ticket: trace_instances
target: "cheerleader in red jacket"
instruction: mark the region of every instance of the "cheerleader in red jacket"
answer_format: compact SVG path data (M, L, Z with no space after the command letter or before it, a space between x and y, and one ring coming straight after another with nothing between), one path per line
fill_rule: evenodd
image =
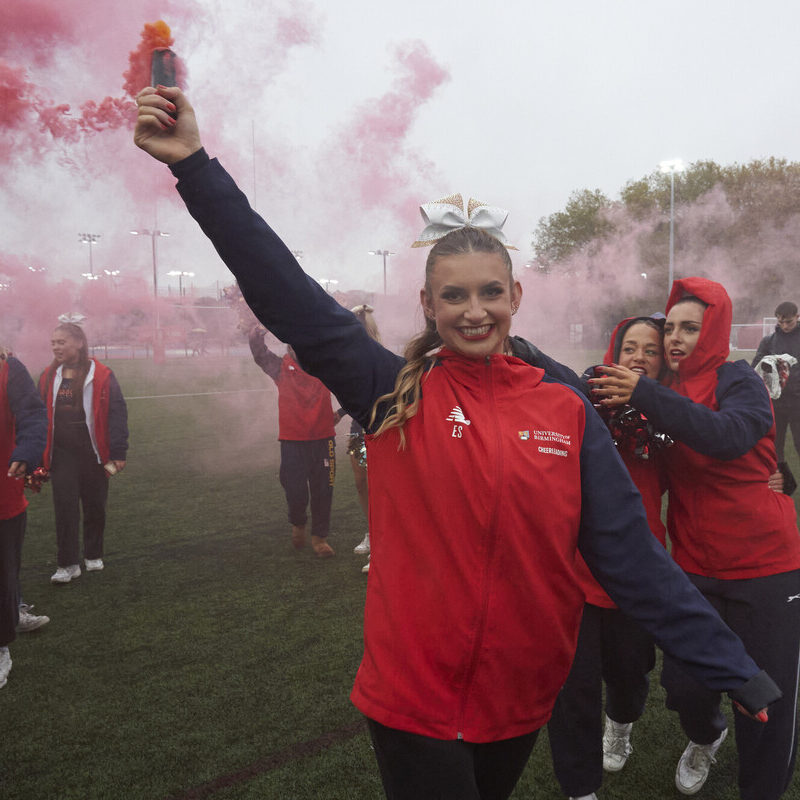
M633 723L643 714L649 687L649 673L655 664L655 652L651 637L619 609L589 572L583 559L578 556L575 567L586 598L576 652L568 678L558 697L548 728L555 773L564 794L577 800L592 800L602 783L603 770L615 772L623 768L632 750L630 739ZM667 535L661 519L662 495L665 489L661 448L666 442L638 412L628 406L606 420L623 461L642 496L650 530L663 547ZM635 317L621 321L613 332L603 363L620 365L654 380L659 378L664 364L662 339L663 319ZM602 683L606 685L606 722L602 733ZM584 375L585 380L595 375L595 369L591 367Z
M265 329L256 324L249 333L249 344L254 360L275 382L278 389L279 437L281 452L280 481L285 493L293 547L303 549L306 541L307 510L310 502L312 548L317 557L328 558L336 554L328 542L331 508L335 475L335 425L340 419L339 413L332 410L330 391L318 380L305 372L300 366L292 348L282 358L269 350L264 341Z
M109 477L125 469L128 444L127 409L118 382L110 369L89 355L86 335L81 327L72 323L63 323L54 330L51 343L55 359L40 376L39 389L47 410L49 423L44 465L50 469L53 493L58 551L57 558L58 568L51 578L54 584L64 584L81 575L79 534L81 509L83 513L83 552L86 571L103 570L103 550Z
M669 492L668 527L673 557L780 686L784 697L771 708L769 721L764 727L735 714L740 795L743 800L777 800L790 785L796 752L796 699L800 629L800 541L792 499L769 489L767 478L776 471L772 407L762 381L745 361L727 362L732 312L730 299L721 284L698 277L675 281L668 302L663 349L669 370L667 386L618 367L605 367L608 376L594 380L606 403L630 402L677 443L665 453ZM679 761L675 779L677 788L686 795L699 791L708 776L715 753L727 735L727 721L720 708L720 695L698 684L672 659L666 656L662 680L667 692L667 706L677 711L690 742Z
M508 331L521 297L501 230L505 212L455 196L423 207L428 223L418 243L431 245L420 300L427 325L399 357L371 338L360 322L303 272L291 252L252 209L229 175L202 148L192 107L178 88L148 87L137 96L136 144L171 166L184 201L238 281L247 303L269 330L292 345L306 370L320 379L368 433L370 546L373 556L365 608L364 653L351 697L367 718L386 794L394 800L502 800L510 795L569 670L584 599L573 573L576 546L615 601L711 688L730 692L754 713L777 696L770 682L650 533L641 500L598 415L582 394L516 357L518 345Z

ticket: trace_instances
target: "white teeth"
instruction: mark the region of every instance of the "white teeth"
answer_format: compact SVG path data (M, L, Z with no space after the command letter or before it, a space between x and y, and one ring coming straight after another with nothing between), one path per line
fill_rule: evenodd
M478 336L486 334L492 326L488 325L477 327L464 327L460 329L464 336Z

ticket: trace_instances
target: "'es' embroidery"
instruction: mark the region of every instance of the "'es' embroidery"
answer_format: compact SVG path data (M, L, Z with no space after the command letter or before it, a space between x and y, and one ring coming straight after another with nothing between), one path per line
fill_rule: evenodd
M463 434L463 427L471 424L470 420L466 419L460 406L455 406L447 417L445 421L463 424L453 424L451 438L462 438Z

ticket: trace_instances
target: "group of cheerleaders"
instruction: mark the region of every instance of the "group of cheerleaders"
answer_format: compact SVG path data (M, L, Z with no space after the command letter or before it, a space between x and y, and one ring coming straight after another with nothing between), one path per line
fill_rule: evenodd
M690 741L674 776L679 790L689 795L700 790L728 729L720 693L733 699L741 799L777 800L789 786L794 765L797 670L800 645L800 543L792 500L767 485L776 468L771 405L762 382L747 364L727 362L732 303L720 284L699 277L675 281L663 321L643 317L624 321L615 331L604 365L587 376L592 400L563 381L569 372L509 331L522 297L500 229L485 230L472 214L442 213L422 234L431 241L420 298L426 326L400 356L384 348L353 313L341 307L301 269L291 252L250 206L227 172L202 147L194 110L180 89L158 86L141 90L134 143L171 168L185 204L236 278L251 309L265 326L294 349L303 368L323 382L367 433L371 569L365 608L364 652L351 697L366 719L386 795L393 800L500 800L511 795L540 730L548 721L557 777L570 798L594 798L605 768L619 769L630 753L630 725L642 713L654 641L664 652L663 685ZM659 508L666 487L671 555L665 549ZM606 734L602 732L601 678L608 684ZM603 417L622 446L616 449Z

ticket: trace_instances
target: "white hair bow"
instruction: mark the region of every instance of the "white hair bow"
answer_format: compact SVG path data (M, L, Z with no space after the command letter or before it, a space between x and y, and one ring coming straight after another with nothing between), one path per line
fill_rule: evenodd
M426 226L411 247L421 247L430 246L452 231L467 227L479 228L496 238L508 249L518 249L508 243L502 229L509 212L498 207L490 206L470 197L465 211L462 194L454 194L440 200L420 206L420 211Z
M58 316L58 321L65 324L69 323L79 325L83 323L88 317L79 312L69 312Z

